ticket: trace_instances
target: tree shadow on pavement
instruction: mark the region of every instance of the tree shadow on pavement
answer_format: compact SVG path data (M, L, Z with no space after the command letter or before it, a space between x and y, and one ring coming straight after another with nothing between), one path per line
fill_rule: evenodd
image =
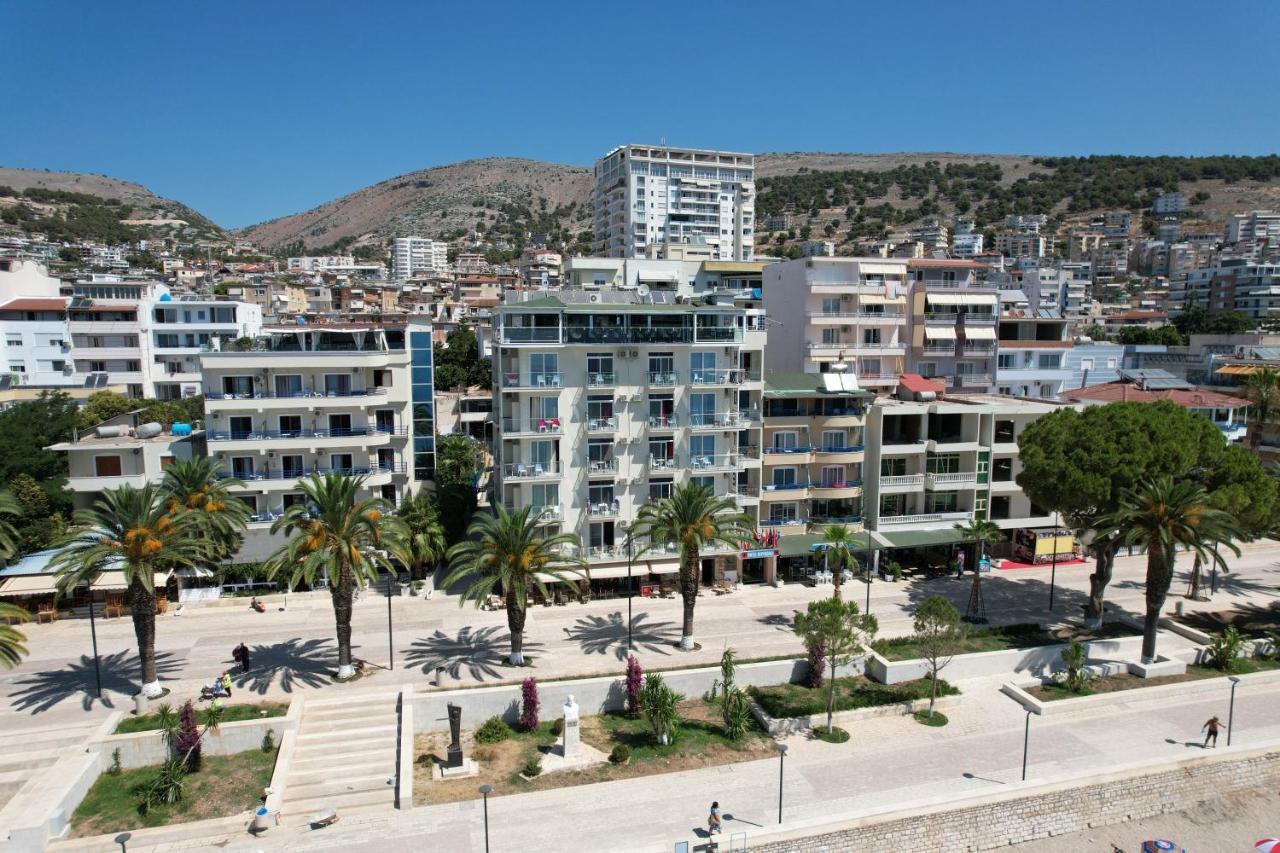
M420 668L424 674L433 675L442 668L454 679L465 673L476 681L512 679L521 671L511 667L506 662L510 647L510 634L496 625L472 631L471 627L463 627L454 638L438 630L428 637L415 640L406 656L406 667ZM522 647L526 657L536 657L544 648L542 644L526 641Z
M1005 578L1000 572L983 573L981 584L982 596L987 618L992 625L1031 623L1046 625L1066 621L1078 622L1083 619L1088 599L1087 592L1056 585L1054 592L1054 610L1049 611L1050 582L1036 578ZM967 611L973 584L973 574L967 571L964 578L943 577L927 580L913 580L907 583L906 590L911 612L925 599L937 594L946 598L963 614ZM1106 599L1104 616L1108 620L1125 619L1141 621L1143 613L1130 611ZM1125 583L1112 582L1107 589L1125 588Z
M564 628L567 638L579 644L584 653L606 654L612 647L615 657L620 661L625 660L629 653L627 646L627 622L622 613L618 611L604 616L590 616L579 618L572 628ZM636 648L666 655L670 653L671 644L680 637L674 632L674 622L648 622L648 614L643 613L633 618L631 629L632 643Z
M783 614L772 614L759 618L757 621L761 624L788 629L792 628L794 621L794 617Z
M336 644L332 638L302 640L295 638L270 645L249 646L251 668L248 673L240 672L232 678L237 688L263 694L275 683L286 693L292 692L295 687L317 687L329 684L330 676L336 671L337 661Z
M96 686L94 661L92 655L82 655L79 659L59 668L37 672L17 678L14 683L21 689L14 691L12 705L19 710L37 714L51 709L63 701L79 693L83 694L81 703L84 710L90 710L96 701L109 708L115 708L108 693L131 695L140 690L140 663L135 653L129 649L111 654L99 656L103 693L108 695L101 699L94 696ZM156 655L157 676L160 681L171 680L186 660L168 652L163 652Z

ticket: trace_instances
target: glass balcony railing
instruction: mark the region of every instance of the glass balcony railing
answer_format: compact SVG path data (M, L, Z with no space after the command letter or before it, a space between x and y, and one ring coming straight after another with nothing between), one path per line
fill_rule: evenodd
M510 434L524 433L535 434L559 434L563 431L560 418L541 418L539 419L503 419L503 432Z
M368 388L366 389L331 390L303 390L279 392L269 391L255 391L246 393L224 392L210 392L205 395L207 399L216 400L261 399L303 399L326 398L354 398L385 395L388 391L384 388Z
M407 427L354 427L337 429L271 430L246 430L212 431L205 433L209 441L275 440L301 438L351 438L382 434L403 436L407 434Z
M678 416L673 414L666 414L664 415L651 415L648 420L648 425L650 429L665 430L678 429L680 425Z
M617 458L609 458L605 459L589 460L587 466L589 474L607 474L614 473L618 470Z
M513 479L536 478L551 475L557 475L561 472L558 461L546 461L544 462L518 462L504 464L503 469L504 478Z
M678 380L678 376L677 372L653 371L648 372L648 384L652 386L667 387L676 385Z
M522 374L514 372L504 373L504 388L559 388L562 384L562 374L555 372L549 372Z

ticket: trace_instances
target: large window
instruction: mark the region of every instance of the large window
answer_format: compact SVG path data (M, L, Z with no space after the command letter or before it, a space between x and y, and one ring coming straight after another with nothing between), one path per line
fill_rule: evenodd
M94 457L95 469L95 475L99 477L114 477L122 475L122 466L121 457L117 455L102 455Z
M716 394L712 393L695 393L690 395L691 425L696 426L714 423Z
M715 435L694 435L689 438L690 468L707 467L714 463L715 449Z
M714 352L694 352L690 354L691 370L691 381L696 384L715 381L716 357Z
M659 480L649 482L649 496L650 500L659 500L671 496L673 492L673 482L670 480Z
M301 397L303 392L302 375L290 375L276 375L274 378L274 392L277 397Z

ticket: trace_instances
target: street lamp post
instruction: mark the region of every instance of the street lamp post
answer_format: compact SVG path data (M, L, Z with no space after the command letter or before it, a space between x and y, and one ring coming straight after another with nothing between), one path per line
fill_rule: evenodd
M1051 581L1049 597L1049 609L1052 613L1054 609L1054 598L1056 579L1057 547L1058 529L1060 521L1059 511L1055 509L1054 516L1054 521L1052 550Z
M788 747L785 743L777 743L777 749L780 757L779 772L778 816L778 823L782 824L783 808L783 776L785 757Z
M100 661L96 637L96 625L94 613L94 605L92 585L90 584L88 588L88 599L91 633L91 639L93 650L96 685L96 692L95 696L100 699L102 698L102 690L100 666Z
M1022 781L1026 781L1029 738L1029 731L1030 717L1032 712L1029 709L1026 713L1026 718L1024 734L1024 749L1022 765Z
M628 607L627 628L627 647L629 652L633 651L632 628L633 618L632 613L634 589L633 584L633 542L628 526L623 528L629 531L626 539L627 557L627 574L628 586L627 603Z
M1235 676L1230 676L1231 688L1228 723L1227 746L1231 746L1234 710L1234 699L1235 691L1240 679Z
M865 613L869 614L871 610L870 597L871 599L871 587L873 572L873 565L874 553L872 548L870 532L866 530L864 525L864 533L867 543L866 578L866 602Z
M483 807L484 811L484 826L485 848L486 853L489 853L489 831L488 822L487 799L489 794L492 790L491 785L485 784L480 786L479 791L483 795L484 801Z
M388 566L387 589L387 607L388 629L389 661L389 670L394 670L394 648L392 618L392 599L391 590L393 579L392 569Z

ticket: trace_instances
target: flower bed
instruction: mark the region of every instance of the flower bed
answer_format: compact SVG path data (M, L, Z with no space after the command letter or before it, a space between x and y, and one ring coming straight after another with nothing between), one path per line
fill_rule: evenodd
M870 718L911 713L928 707L931 682L926 678L894 685L881 684L864 677L838 678L834 720L834 724L846 724ZM771 736L779 736L812 728L825 727L829 684L815 689L799 683L765 687L753 687L748 690L756 718ZM958 701L959 689L940 679L938 685L936 709L949 708Z
M1200 665L1189 665L1184 674L1143 678L1127 672L1122 672L1091 679L1078 694L1057 683L1048 683L1023 689L1029 694L1042 702L1051 702L1143 688L1150 688L1214 678L1226 678L1229 674L1219 669ZM1241 674L1265 672L1280 669L1280 661L1256 660L1241 660L1236 671Z
M1104 640L1140 635L1141 631L1135 626L1122 622L1107 622L1098 630L1076 629L1072 627L1047 630L1039 625L1027 623L970 630L956 644L956 655L1023 649L1065 643L1075 640L1085 642ZM878 640L872 644L873 649L888 661L904 661L920 658L920 649L917 640L911 636Z
M267 718L282 717L288 712L288 703L264 703L258 704L248 703L226 705L221 722L228 723ZM158 714L152 713L141 716L122 718L113 733L118 734L128 734L147 731L155 731L160 728Z

